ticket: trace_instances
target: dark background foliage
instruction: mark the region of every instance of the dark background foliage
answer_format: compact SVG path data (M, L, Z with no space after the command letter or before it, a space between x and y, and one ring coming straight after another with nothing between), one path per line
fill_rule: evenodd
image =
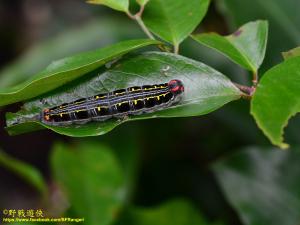
M262 146L269 149L270 145L249 114L249 102L238 100L209 115L191 118L158 119L130 122L118 127L105 135L87 139L108 145L117 152L126 151L129 145L134 145L138 151L137 179L132 192L132 203L136 206L157 206L165 201L178 197L188 199L208 221L220 221L225 224L243 224L245 215L236 202L229 197L228 190L222 179L226 177L226 169L231 168L232 161L219 165L227 157L249 151L248 146L253 146L259 150ZM30 0L16 1L8 0L0 2L0 30L1 36L0 67L3 75L11 73L12 79L0 80L0 87L8 86L19 82L48 65L51 61L80 51L89 50L127 39L144 37L144 35L134 23L122 14L104 7L94 7L80 0L42 0L38 1ZM221 34L228 34L241 25L254 19L267 19L270 25L269 43L265 62L261 70L265 71L281 61L281 53L300 44L300 19L297 9L297 1L231 0L216 0L210 5L208 13L196 32L216 31ZM4 111L15 111L20 105L11 105L0 110L0 147L11 156L35 166L42 172L52 193L55 189L49 159L55 142L78 143L83 140L65 137L46 130L10 137L4 129L5 124ZM37 207L40 203L38 193L12 172L0 166L0 208L26 208ZM199 60L215 68L239 83L250 84L247 73L213 51L198 45L189 38L183 43L181 54ZM299 143L299 135L296 128L299 123L296 117L287 130L286 138L294 147ZM245 164L238 164L240 158L234 158L237 170L243 172ZM287 192L299 192L299 187L295 186L286 188ZM257 173L268 169L262 167L251 168ZM231 185L234 191L239 190L239 186ZM262 220L247 224L263 224ZM292 174L290 179L298 179L296 174ZM248 160L255 160L251 155ZM211 169L215 164L218 169ZM268 177L272 172L264 174ZM255 176L250 178L255 182ZM226 163L231 165L226 168ZM287 159L284 163L289 164Z

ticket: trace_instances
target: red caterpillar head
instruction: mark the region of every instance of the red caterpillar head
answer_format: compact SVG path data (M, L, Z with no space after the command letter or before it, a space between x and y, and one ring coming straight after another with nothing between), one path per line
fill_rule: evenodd
M184 92L184 88L183 83L179 80L174 79L174 80L169 81L168 86L168 87L170 91L171 92L175 95L176 95L180 94Z

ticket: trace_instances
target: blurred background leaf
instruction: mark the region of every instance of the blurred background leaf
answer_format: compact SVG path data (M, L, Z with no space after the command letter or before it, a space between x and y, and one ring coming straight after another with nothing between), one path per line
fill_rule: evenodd
M43 200L47 200L48 194L47 185L42 175L37 168L22 161L16 159L10 156L4 152L5 151L0 150L0 166L2 166L11 171L21 178L26 182L32 186L35 190L39 192Z
M298 148L290 151L282 151L274 148L250 147L237 152L215 164L214 169L217 177L228 200L239 214L244 224L251 225L263 225L267 224L278 225L295 225L299 223L300 219L300 202L299 179L294 179L300 176L299 162L300 156Z
M198 212L194 206L187 201L182 199L175 199L177 200L172 200L164 203L156 207L146 208L129 208L126 213L115 225L120 224L148 225L154 225L152 224L163 225L167 225L171 224L178 225L208 225L210 224L221 225L221 223L211 223L207 222L203 216Z
M69 200L70 205L76 216L85 218L85 224L110 224L117 216L120 211L125 200L124 179L124 175L112 151L109 147L100 144L89 142L79 142L81 143L70 145L60 144L56 144L51 159L51 161L54 179L66 194Z

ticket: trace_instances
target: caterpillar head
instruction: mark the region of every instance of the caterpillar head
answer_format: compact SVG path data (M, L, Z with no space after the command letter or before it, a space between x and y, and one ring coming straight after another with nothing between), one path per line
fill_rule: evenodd
M175 94L173 95L178 95L184 92L184 86L182 82L182 81L174 79L174 80L169 81L168 86L169 89L171 93Z

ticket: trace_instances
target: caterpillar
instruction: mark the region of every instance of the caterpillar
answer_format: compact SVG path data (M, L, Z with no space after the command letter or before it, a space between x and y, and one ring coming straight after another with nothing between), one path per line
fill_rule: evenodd
M125 89L121 89L106 93L99 94L91 97L79 99L75 101L59 105L52 108L47 108L42 111L40 116L41 122L49 125L60 126L75 124L84 124L91 121L104 121L113 118L123 118L129 115L136 115L153 112L164 109L174 104L179 102L184 91L184 84L179 80L174 79L166 83L150 85L138 86L129 87Z

